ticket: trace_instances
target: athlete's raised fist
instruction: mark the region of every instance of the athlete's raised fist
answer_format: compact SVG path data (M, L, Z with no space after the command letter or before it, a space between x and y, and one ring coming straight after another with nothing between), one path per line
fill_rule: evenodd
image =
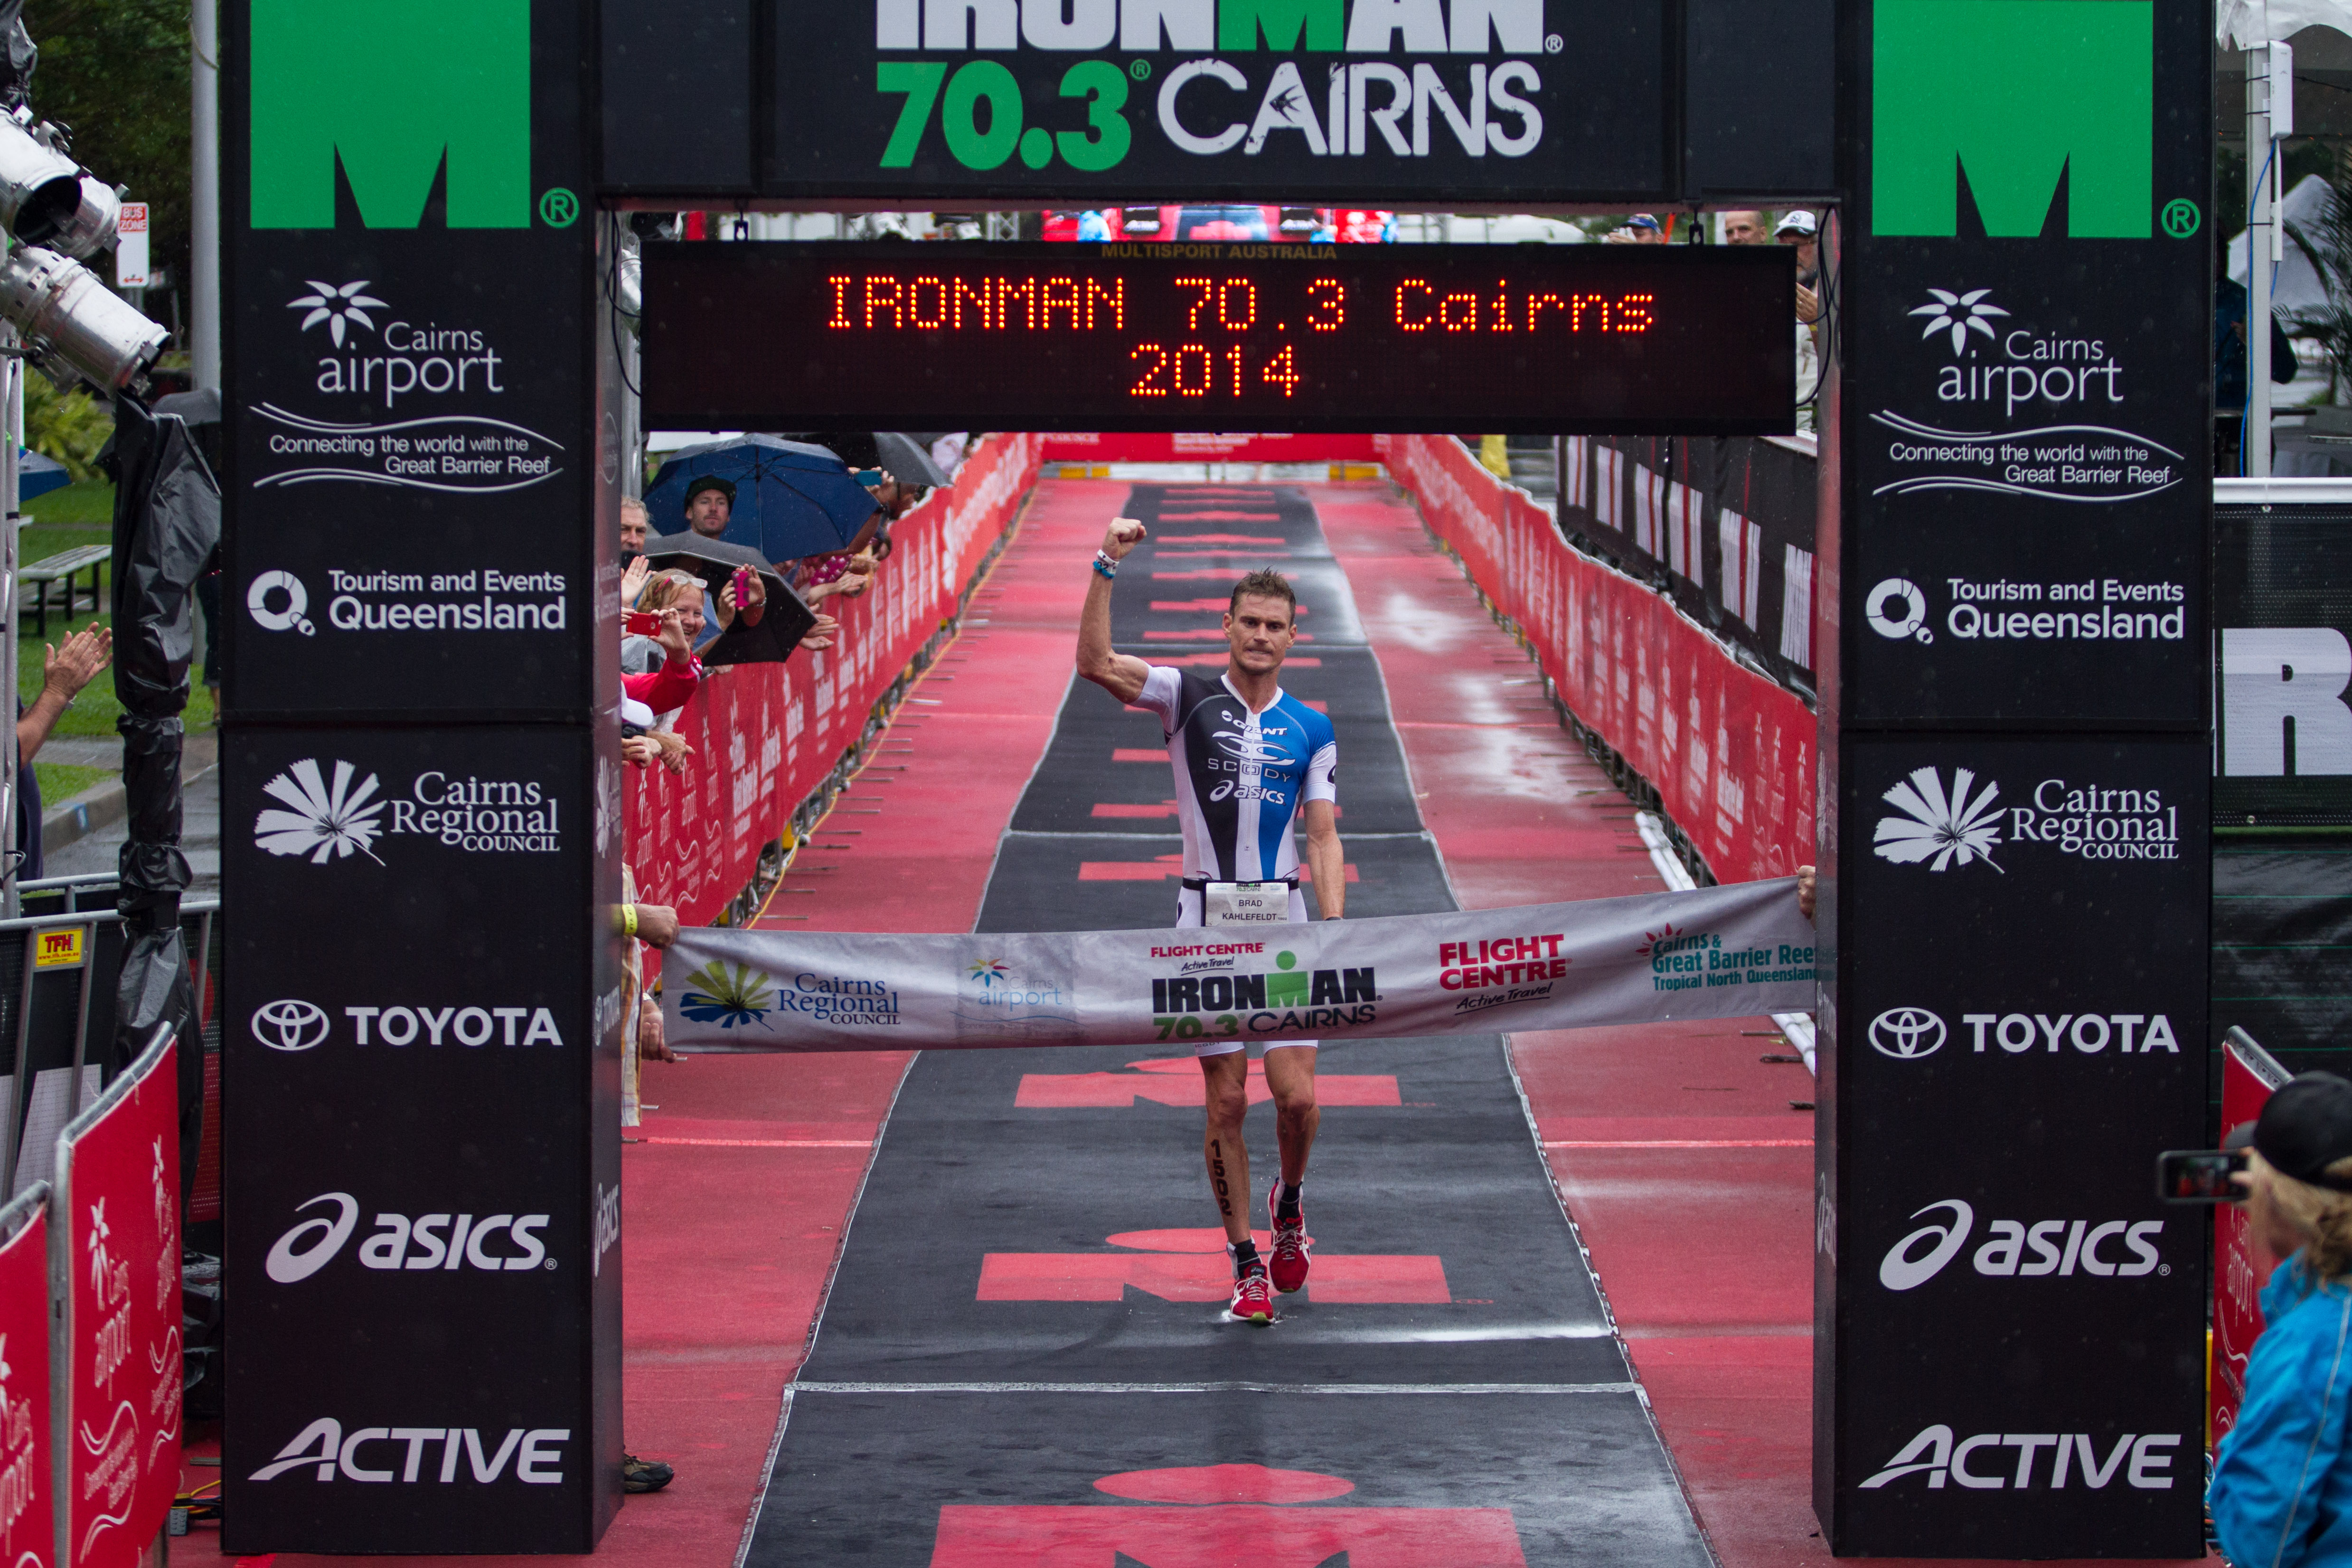
M1102 548L1104 553L1115 560L1121 559L1146 538L1146 528L1140 521L1121 517L1114 520L1106 533Z

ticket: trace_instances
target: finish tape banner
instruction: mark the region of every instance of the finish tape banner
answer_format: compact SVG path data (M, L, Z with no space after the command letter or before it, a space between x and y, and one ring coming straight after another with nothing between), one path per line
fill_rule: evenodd
M1265 1043L1558 1029L1804 1010L1815 1006L1814 929L1798 910L1792 877L1698 890L1530 906L1259 927L1001 935L912 936L690 928L669 949L663 1002L668 1041L689 1051L737 1052L1115 1045L1230 1040Z

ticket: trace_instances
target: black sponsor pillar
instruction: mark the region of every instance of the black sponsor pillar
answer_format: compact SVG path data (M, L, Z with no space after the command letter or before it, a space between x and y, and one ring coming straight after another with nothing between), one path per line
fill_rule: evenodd
M1822 868L1825 980L1818 1145L1815 1504L1832 1550L1845 1555L2183 1557L2200 1552L2203 1224L2153 1198L2153 1155L2201 1138L2207 1004L2208 638L2210 48L2209 7L2157 0L1851 0L1841 7L1840 183L1850 197L1833 234L1836 354L1824 401Z
M232 946L222 1016L231 1381L225 1429L226 1545L236 1553L588 1552L619 1506L618 976L607 911L619 895L614 647L617 389L601 283L613 234L588 207L591 14L556 0L444 0L397 9L239 0L224 16L227 320L224 881Z

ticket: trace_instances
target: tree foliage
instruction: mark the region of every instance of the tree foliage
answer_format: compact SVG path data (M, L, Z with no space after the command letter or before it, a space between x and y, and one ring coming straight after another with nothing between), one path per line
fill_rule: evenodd
M150 204L152 263L171 268L173 287L185 295L190 239L192 10L189 0L27 0L23 19L39 51L29 96L36 115L71 127L73 155L102 181L129 187L128 199ZM101 262L97 269L111 282L110 264Z

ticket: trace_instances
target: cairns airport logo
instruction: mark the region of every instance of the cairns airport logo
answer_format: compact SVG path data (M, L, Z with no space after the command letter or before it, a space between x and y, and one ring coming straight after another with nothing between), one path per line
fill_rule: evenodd
M319 866L358 855L383 863L373 846L384 835L422 835L467 852L554 853L560 849L559 802L537 782L457 777L437 768L418 774L404 799L383 796L374 772L361 779L356 766L337 759L329 777L316 758L304 758L270 779L262 791L280 804L259 811L254 828L257 846L273 856L306 859Z
M1901 866L1923 864L1935 873L1981 862L1997 873L2004 870L1993 858L2007 831L2009 844L2047 846L2088 860L2179 860L2178 809L2153 788L2115 788L2051 778L2041 781L2025 801L2001 805L2000 785L1964 768L1953 770L1948 787L1937 768L1926 766L1882 794L1895 812L1879 819L1874 832L1874 853Z
M1364 1025L1375 1021L1379 995L1374 967L1300 969L1297 955L1285 949L1272 954L1272 968L1244 973L1239 967L1244 958L1264 956L1267 945L1257 941L1153 946L1152 959L1187 961L1191 968L1215 946L1214 958L1226 972L1155 977L1150 980L1153 1019L1159 1040L1310 1031L1340 1025Z

